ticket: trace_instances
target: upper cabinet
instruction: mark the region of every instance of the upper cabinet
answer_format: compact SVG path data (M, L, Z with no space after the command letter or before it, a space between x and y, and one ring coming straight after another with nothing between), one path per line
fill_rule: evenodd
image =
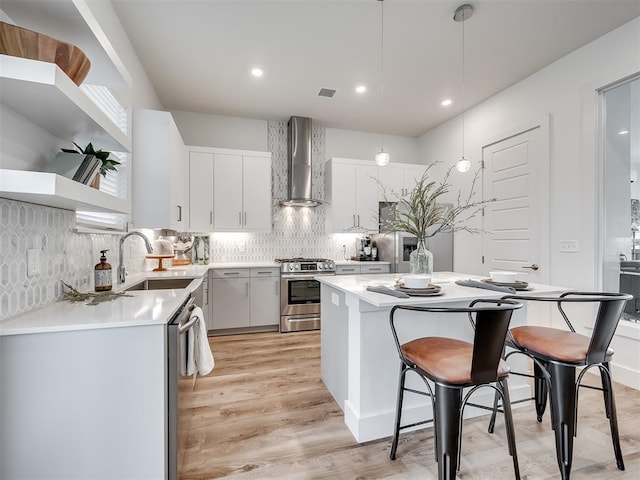
M423 165L401 164L390 164L384 167L380 167L378 177L381 187L379 190L379 201L387 201L392 202L396 201L401 197L406 197L414 188L416 183L421 177L426 167Z
M329 202L326 217L328 232L362 231L378 231L378 185L377 180L378 170L374 162L336 158L332 158L325 164L325 199Z
M271 231L271 183L271 154L267 152L259 152L209 148L189 147L189 198L190 210L189 229L196 231Z
M132 180L133 188L132 221L136 227L147 228L169 228L177 230L186 230L188 226L188 164L186 147L170 112L138 109L133 113L133 139Z

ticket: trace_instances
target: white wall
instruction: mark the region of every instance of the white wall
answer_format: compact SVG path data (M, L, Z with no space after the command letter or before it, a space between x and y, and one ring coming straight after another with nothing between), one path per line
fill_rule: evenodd
M380 150L383 141L381 134L331 128L326 128L326 158L339 157L357 159L374 159L376 153ZM393 135L384 135L384 149L391 154L391 163L425 163L418 157L418 138Z
M541 266L550 270L550 283L578 288L593 289L598 287L598 217L600 209L599 189L597 185L599 160L596 154L597 126L597 89L640 70L640 17L632 21L546 67L524 80L471 109L465 115L465 153L477 169L483 146L488 140L527 122L550 116L550 216L548 220L550 235L550 265ZM461 154L460 119L456 118L422 135L419 141L419 154L425 161L444 160L453 164ZM454 254L456 270L482 274L480 238L467 235L456 235ZM559 240L579 240L580 253L559 253ZM458 185L465 185L461 175L454 175L451 180Z
M175 121L182 135L185 144L209 147L228 148L262 151L268 151L268 122L264 120L179 111L171 111Z
M243 149L263 151L268 151L268 121L264 120L217 115L179 111L171 111L186 144L211 147ZM381 138L379 134L331 128L325 128L326 141L325 146L325 160L334 157L361 159L373 159L381 145ZM398 163L423 163L418 156L418 137L387 135L384 138L384 148L391 153L391 161Z

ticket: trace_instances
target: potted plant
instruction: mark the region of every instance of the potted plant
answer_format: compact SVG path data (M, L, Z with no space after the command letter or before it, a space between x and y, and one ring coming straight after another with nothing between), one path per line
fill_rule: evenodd
M433 273L433 255L426 247L426 240L441 232L466 231L472 233L476 233L482 230L468 226L467 222L481 212L484 205L496 199L475 201L473 198L476 184L479 178L479 170L475 173L468 193L465 197L459 191L454 205L444 204L441 197L449 192L452 187L448 181L453 167L447 170L442 181L438 182L429 180L431 170L438 162L428 166L407 198L391 191L389 196L387 190L381 185L387 198L391 197L398 201L391 220L384 221L381 226L385 230L395 232L406 232L416 236L418 240L417 248L410 254L410 273L424 273L429 275Z
M120 165L120 162L111 157L111 152L105 151L100 149L96 151L92 144L93 143L88 143L86 147L82 148L77 143L73 142L76 148L74 149L67 149L61 148L62 152L66 153L90 155L97 157L102 163L99 170L101 176L105 177L109 171L117 171L117 166ZM99 176L90 184L93 188L99 188Z

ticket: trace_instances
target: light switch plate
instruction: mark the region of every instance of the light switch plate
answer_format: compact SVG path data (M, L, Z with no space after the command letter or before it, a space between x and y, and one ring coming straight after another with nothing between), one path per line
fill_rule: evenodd
M563 241L560 241L560 252L564 252L569 253L579 252L579 244L577 240L567 240Z
M27 276L30 277L40 274L40 258L39 253L40 253L38 249L27 249Z

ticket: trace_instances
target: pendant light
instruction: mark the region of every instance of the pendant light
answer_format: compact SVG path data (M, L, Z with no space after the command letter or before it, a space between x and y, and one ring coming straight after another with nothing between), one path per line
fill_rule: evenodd
M381 5L381 35L380 56L381 60L380 65L380 88L381 96L380 94L381 102L380 110L381 122L381 127L382 127L384 116L384 87L383 83L384 73L384 4L384 0L378 0ZM388 152L384 151L384 134L381 134L381 149L375 156L375 163L379 166L386 166L390 160L390 156Z
M453 17L454 21L462 23L462 91L461 103L464 110L465 78L465 31L464 22L470 18L473 14L473 8L470 4L465 4L460 6L456 9ZM464 156L465 143L464 139L465 131L465 126L464 122L465 118L465 113L463 109L462 116L462 155L456 164L456 169L462 173L467 172L471 166L471 162Z

